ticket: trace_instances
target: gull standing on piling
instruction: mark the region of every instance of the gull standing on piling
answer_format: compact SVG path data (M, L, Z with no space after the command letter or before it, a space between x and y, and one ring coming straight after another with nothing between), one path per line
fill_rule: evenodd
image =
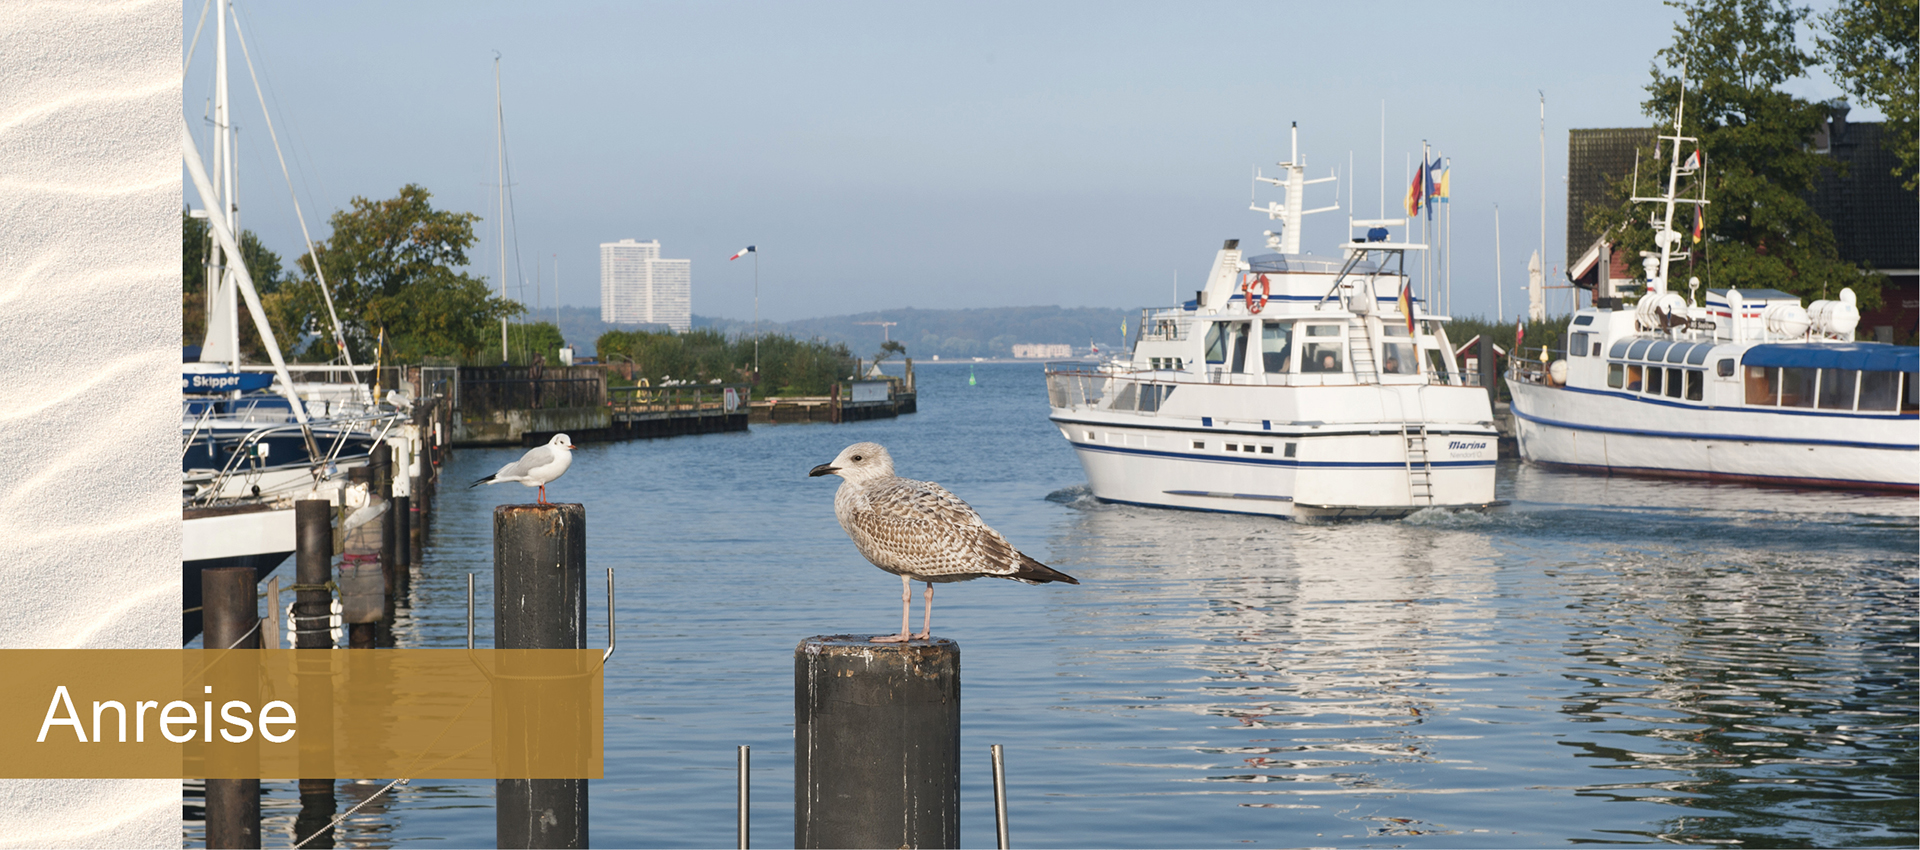
M526 486L539 488L538 504L551 504L546 500L545 485L563 475L571 465L571 451L574 447L566 434L557 434L547 444L530 450L519 459L502 467L499 471L471 484L470 489L481 484L494 484L504 482L519 482Z
M937 483L896 477L890 453L877 443L863 442L847 447L832 462L812 468L810 477L834 474L844 478L835 495L835 516L860 553L875 566L902 577L902 626L898 635L870 638L876 644L929 638L933 583L965 581L989 575L1034 584L1057 582L1080 584L1077 580L1017 551L1002 535L986 525L970 506ZM919 634L908 634L911 594L910 581L926 582L923 627Z

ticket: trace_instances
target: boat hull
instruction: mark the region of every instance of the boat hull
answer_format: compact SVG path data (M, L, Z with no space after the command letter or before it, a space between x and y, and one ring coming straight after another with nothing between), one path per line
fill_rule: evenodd
M202 573L205 569L224 567L251 567L257 580L266 577L296 551L295 510L291 502L282 506L261 504L230 507L188 509L183 516L182 557L183 641L190 641L202 631Z
M1515 434L1523 460L1540 465L1600 473L1666 477L1817 488L1910 491L1920 489L1920 431L1913 416L1878 416L1807 411L1750 410L1645 402L1635 397L1509 380Z

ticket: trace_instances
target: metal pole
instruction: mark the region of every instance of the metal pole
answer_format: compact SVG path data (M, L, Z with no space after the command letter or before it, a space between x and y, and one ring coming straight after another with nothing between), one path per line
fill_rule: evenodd
M997 847L1001 850L1006 850L1010 847L1005 785L1004 754L1002 745L994 744L991 748L992 769L995 800L995 811L997 835Z
M800 848L880 847L953 848L959 846L960 704L959 647L948 639L874 645L865 634L809 637L795 650L795 847Z
M758 253L756 245L756 250L752 252L754 256L754 322L755 344L755 381L758 382L760 371L760 334L758 271Z
M500 505L494 510L494 648L499 649L585 649L586 599L585 579L586 525L584 505L572 503L543 505ZM586 779L497 779L496 784L496 843L501 848L586 847L588 840L588 791ZM556 736L570 738L574 730L553 730ZM531 730L527 738L537 743L540 730Z
M737 850L748 850L750 843L749 837L750 815L750 785L749 781L750 747L746 745L739 745L737 755Z
M260 645L256 596L257 574L251 566L210 568L202 571L202 592L205 620L203 644L210 662L226 649L257 649ZM206 780L206 839L208 848L261 848L260 821L260 784L258 779L210 778ZM222 687L221 698L246 698ZM230 658L217 663L233 664L246 663Z

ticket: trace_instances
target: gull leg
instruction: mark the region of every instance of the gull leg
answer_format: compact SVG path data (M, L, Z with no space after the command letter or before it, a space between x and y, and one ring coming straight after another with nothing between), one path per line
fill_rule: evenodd
M930 628L931 610L933 595L933 586L932 582L926 582L924 594L925 605L923 616L923 630L914 637L920 639L930 639Z
M870 638L870 642L879 643L906 642L911 639L908 630L909 624L910 604L912 595L909 579L903 574L901 577L903 590L902 601L902 624L900 632L895 635Z
M538 486L538 502L543 505L547 503L543 484Z

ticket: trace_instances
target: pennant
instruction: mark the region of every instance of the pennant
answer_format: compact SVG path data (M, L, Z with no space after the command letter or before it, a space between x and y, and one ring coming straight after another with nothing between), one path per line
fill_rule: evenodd
M1682 169L1691 171L1699 169L1701 162L1700 151L1696 148L1682 165Z
M1696 204L1693 211L1692 243L1696 245L1701 241L1703 233L1703 212L1701 206Z
M1516 353L1522 351L1522 346L1524 339L1524 321L1516 321L1516 340L1514 350Z
M749 245L729 257L729 261L739 258L749 253L757 253L755 246Z

